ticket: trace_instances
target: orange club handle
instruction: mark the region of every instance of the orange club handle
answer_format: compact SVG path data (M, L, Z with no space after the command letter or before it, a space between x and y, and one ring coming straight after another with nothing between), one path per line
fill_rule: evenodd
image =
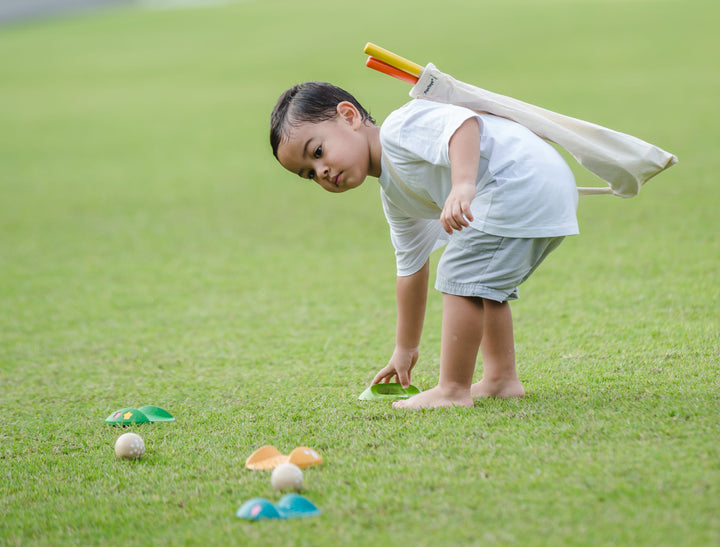
M366 66L370 68L391 76L408 83L414 84L418 82L418 77L410 74L374 57L370 56L366 62Z

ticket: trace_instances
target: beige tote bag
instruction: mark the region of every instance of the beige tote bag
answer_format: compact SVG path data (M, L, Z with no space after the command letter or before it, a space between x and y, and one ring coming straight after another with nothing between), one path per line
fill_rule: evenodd
M676 163L677 157L657 147L635 137L588 122L560 114L461 82L439 70L430 62L422 71L418 81L409 92L411 97L464 106L473 110L486 112L518 122L541 137L562 147L587 169L608 183L609 187L578 188L580 195L599 194L612 194L626 198L635 196L649 179Z

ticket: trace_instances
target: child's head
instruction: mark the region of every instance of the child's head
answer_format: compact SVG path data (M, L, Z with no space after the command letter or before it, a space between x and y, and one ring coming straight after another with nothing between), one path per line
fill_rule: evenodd
M363 119L374 123L374 119L370 115L351 94L340 88L325 82L309 81L292 87L283 93L278 100L271 115L271 123L270 142L276 159L279 144L288 137L291 128L304 123L318 123L332 119L338 115L337 106L344 101L349 102L355 106L360 113Z
M361 184L368 175L380 176L379 129L372 118L352 95L340 88L324 82L307 82L291 88L280 97L271 115L271 129L270 140L274 155L285 168L303 178L313 180L327 190L336 193L355 188Z

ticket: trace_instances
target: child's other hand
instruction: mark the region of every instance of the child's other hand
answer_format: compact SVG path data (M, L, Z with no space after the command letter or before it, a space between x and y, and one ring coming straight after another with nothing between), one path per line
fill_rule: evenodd
M473 220L473 216L470 207L472 201L476 194L476 187L472 182L465 184L454 184L446 200L440 217L440 221L444 230L449 234L454 230L462 230L462 228L469 226L469 222Z
M402 387L406 388L410 385L411 371L417 362L419 357L419 353L418 349L406 350L397 346L387 366L380 370L373 380L371 384L384 383L388 383L395 377Z

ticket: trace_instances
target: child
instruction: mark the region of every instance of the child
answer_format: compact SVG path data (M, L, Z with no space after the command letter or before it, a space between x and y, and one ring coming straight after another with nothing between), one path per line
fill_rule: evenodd
M341 89L323 82L307 82L291 88L280 97L271 115L271 143L274 155L285 168L337 194L360 186L368 175L379 179L382 202L396 252L397 274L397 311L396 346L388 364L378 372L371 383L397 381L407 388L418 356L427 298L430 253L447 243L437 269L436 288L444 294L439 382L436 387L393 405L398 408L416 408L458 405L473 406L473 397L524 397L524 390L516 371L512 320L509 301L518 297L517 288L567 235L577 234L577 191L572 173L558 152L549 144L520 125L509 120L455 106L416 99L389 115L380 128L353 96ZM483 378L475 384L472 380L479 349L483 360Z

